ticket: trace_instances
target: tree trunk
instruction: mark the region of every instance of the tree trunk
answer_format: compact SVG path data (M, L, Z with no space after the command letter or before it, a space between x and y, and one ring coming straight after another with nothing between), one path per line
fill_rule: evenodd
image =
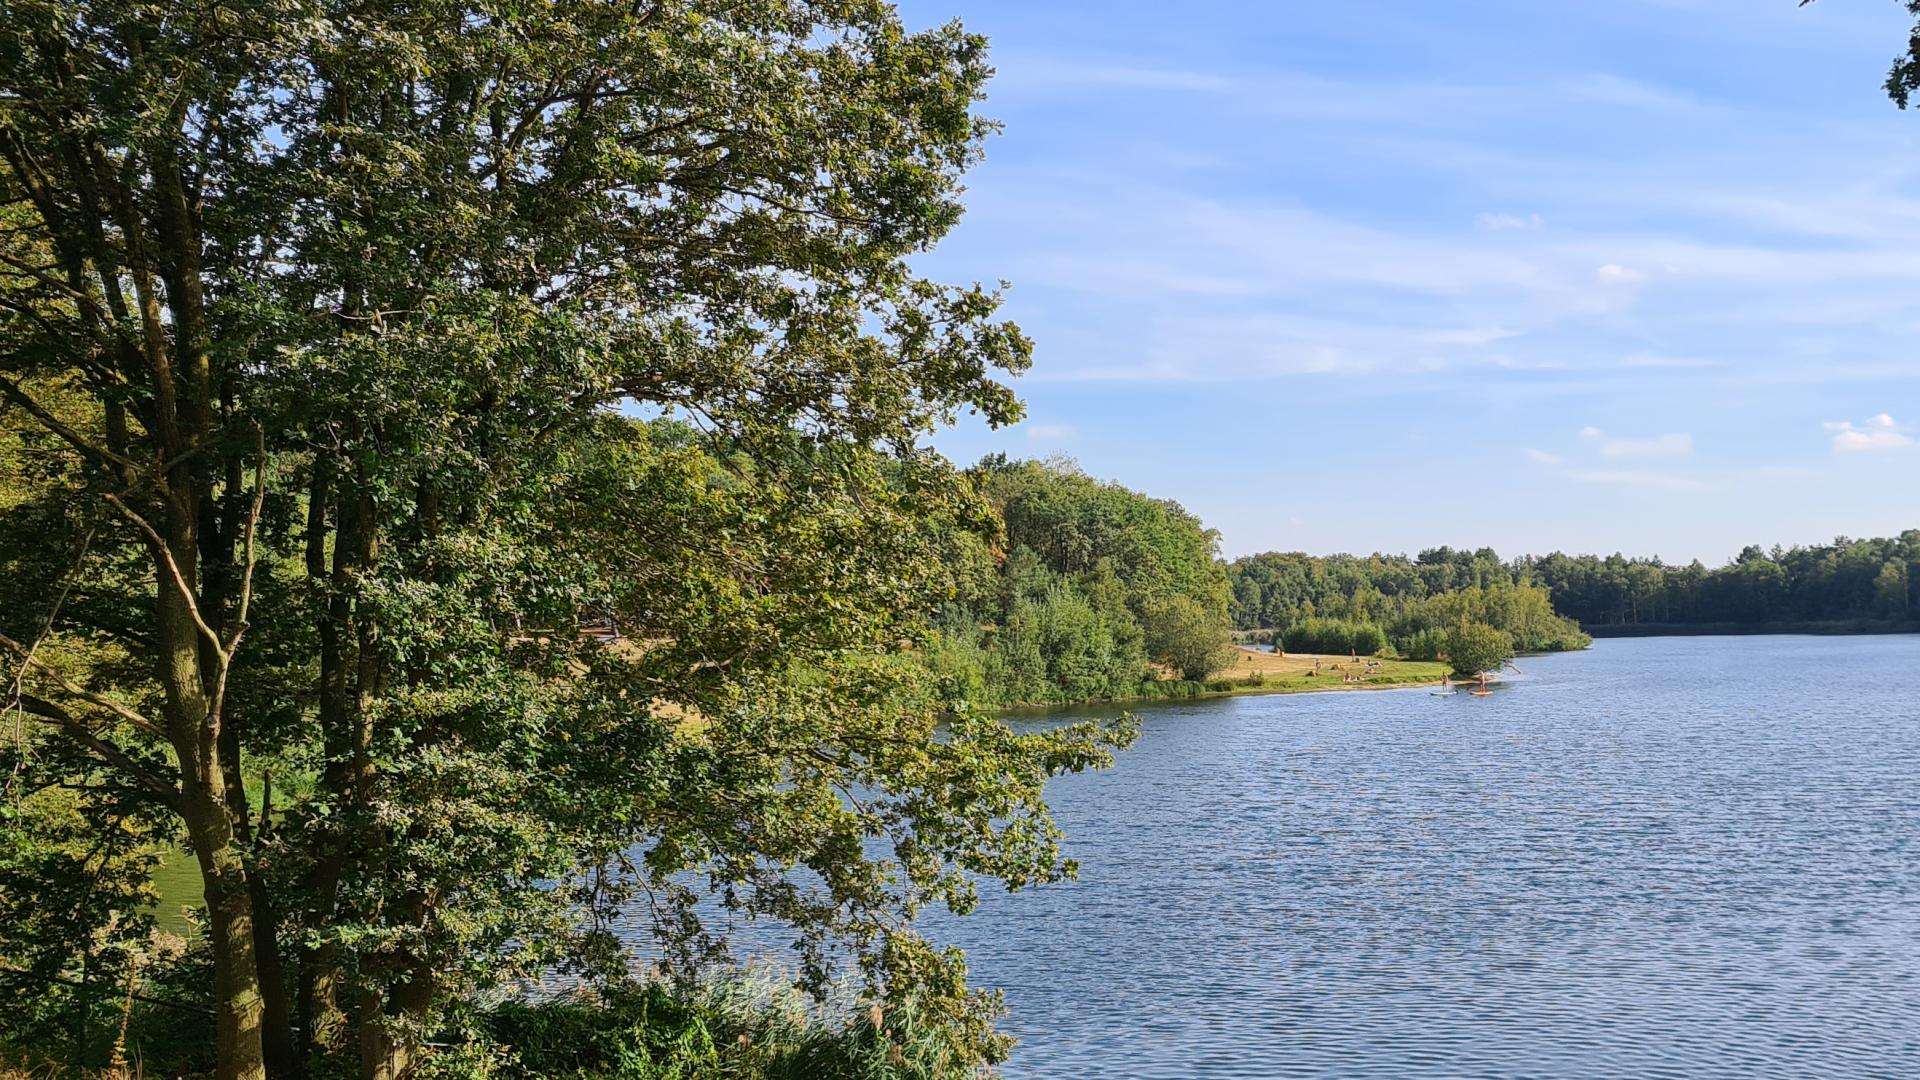
M407 976L389 989L385 1001L378 990L370 990L362 994L360 1020L361 1080L405 1080L415 1063L420 1047L420 1029L427 1019L434 991L433 973L424 962L409 961Z
M218 716L201 667L202 633L194 614L196 547L194 511L169 497L165 542L155 544L160 681L165 689L167 723L183 782L179 806L201 870L209 916L208 939L214 962L213 992L216 1015L216 1080L267 1080L263 1040L263 1003L259 981L252 896L246 866L226 790L228 773L220 760Z
M205 786L188 794L183 801L189 829L203 876L209 920L208 937L214 959L213 991L216 1010L216 1080L267 1080L263 1035L264 1009L257 968L251 898L244 865L232 842L231 826L224 803Z

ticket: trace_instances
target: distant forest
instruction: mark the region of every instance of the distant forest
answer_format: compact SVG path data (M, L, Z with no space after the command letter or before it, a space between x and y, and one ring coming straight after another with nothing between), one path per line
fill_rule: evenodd
M1545 589L1555 611L1598 633L1616 628L1703 627L1742 629L1849 624L1868 630L1875 624L1907 625L1920 616L1920 528L1893 538L1857 540L1841 537L1829 544L1766 549L1751 545L1723 567L1711 568L1699 561L1677 566L1655 558L1554 554L1503 560L1491 549L1468 551L1443 547L1423 551L1416 557L1265 553L1235 560L1227 566L1234 626L1241 631L1292 627L1314 617L1384 623L1433 595L1464 590Z

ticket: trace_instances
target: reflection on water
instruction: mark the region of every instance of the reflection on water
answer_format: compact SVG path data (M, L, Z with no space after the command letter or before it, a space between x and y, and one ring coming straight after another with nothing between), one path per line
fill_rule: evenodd
M971 919L931 919L929 933L970 950L976 984L1004 987L1020 1044L1009 1077L1702 1077L1920 1076L1920 653L1920 637L1606 640L1587 653L1522 662L1526 675L1492 698L1436 698L1422 691L1219 699L1143 710L1144 735L1111 772L1059 779L1049 793L1084 870L1080 883L987 899Z

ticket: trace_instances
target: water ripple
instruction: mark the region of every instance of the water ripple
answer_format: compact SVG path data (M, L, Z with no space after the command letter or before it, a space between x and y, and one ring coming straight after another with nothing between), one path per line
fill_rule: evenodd
M1005 988L1020 1043L1008 1077L1920 1077L1920 852L1920 638L1603 641L1590 653L1524 662L1528 675L1489 699L1392 693L1226 699L1150 711L1141 741L1112 772L1058 780L1049 792L1084 869L1080 883L989 899L973 918L933 922L932 934L970 949L976 983Z

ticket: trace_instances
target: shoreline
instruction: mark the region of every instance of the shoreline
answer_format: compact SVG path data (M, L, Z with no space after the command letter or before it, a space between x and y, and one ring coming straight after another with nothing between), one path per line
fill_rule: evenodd
M1379 671L1368 676L1368 682L1340 683L1335 673L1344 674L1349 667L1366 664L1368 658L1314 654L1277 654L1236 644L1234 664L1215 677L1198 683L1169 680L1160 683L1170 692L1122 697L1011 705L993 711L997 714L1015 714L1110 705L1121 706L1214 699L1237 696L1359 692L1421 689L1440 686L1451 674L1451 667L1443 661L1379 660ZM1309 675L1314 660L1322 664L1318 673ZM1488 676L1489 684L1501 681L1495 676Z
M1920 633L1920 621L1829 620L1751 624L1731 623L1653 623L1582 625L1582 630L1595 639L1666 637L1775 636L1885 636Z

